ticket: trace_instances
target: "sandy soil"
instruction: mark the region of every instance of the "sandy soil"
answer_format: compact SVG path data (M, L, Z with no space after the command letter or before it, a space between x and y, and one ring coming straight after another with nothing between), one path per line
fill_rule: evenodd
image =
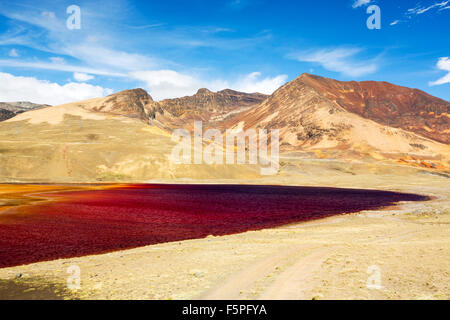
M220 237L215 237L154 245L112 253L38 263L22 266L0 269L0 299L34 298L55 299L304 299L450 299L450 293L450 196L450 178L421 171L411 174L411 168L378 168L376 173L350 174L358 171L358 165L334 171L333 179L324 168L315 168L323 174L313 174L313 178L304 179L292 170L279 176L255 181L240 181L248 183L273 183L368 188L411 192L434 196L432 201L401 204L394 208L336 216L316 221ZM68 268L75 265L81 269L81 289L67 289ZM379 270L380 289L368 288L367 282L377 276ZM394 169L398 175L392 175Z

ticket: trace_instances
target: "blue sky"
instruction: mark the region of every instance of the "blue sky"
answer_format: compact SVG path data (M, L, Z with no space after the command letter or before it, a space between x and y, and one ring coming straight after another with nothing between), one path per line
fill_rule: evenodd
M450 101L450 1L441 0L417 1L372 0L272 1L265 0L181 1L53 1L2 1L0 5L0 101L28 100L33 102L56 104L105 95L120 90L141 87L147 90L156 100L193 94L202 86L215 91L226 88L250 92L271 93L280 86L305 72L342 80L379 80L420 89L446 100ZM365 22L371 15L365 11L372 5L379 6L381 15L381 29L369 29ZM66 11L71 4L80 7L80 29L69 29L66 22L71 14Z

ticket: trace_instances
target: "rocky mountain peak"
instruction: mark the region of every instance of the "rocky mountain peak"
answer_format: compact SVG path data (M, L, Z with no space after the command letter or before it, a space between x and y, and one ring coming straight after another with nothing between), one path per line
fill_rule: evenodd
M196 94L197 95L203 96L215 94L213 92L205 88L202 88L198 89L198 90Z
M82 106L97 112L102 112L125 116L132 118L136 118L147 121L152 108L156 103L144 89L138 88L136 89L124 90L101 99L94 105L87 104Z

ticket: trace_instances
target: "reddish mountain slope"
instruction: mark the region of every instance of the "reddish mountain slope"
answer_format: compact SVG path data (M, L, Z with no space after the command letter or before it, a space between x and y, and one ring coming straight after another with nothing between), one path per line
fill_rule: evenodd
M441 99L432 96L420 90L399 86L386 82L365 81L361 82L344 82L312 75L304 74L302 78L302 82L318 91L320 95L334 102L348 111L387 126L403 129L445 143L450 143L450 103Z

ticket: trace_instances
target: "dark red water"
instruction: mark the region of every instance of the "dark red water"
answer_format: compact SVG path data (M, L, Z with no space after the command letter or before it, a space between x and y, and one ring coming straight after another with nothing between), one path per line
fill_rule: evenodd
M337 214L354 212L391 205L399 201L424 201L426 197L415 195L380 191L303 187L228 185L131 185L113 189L57 193L52 195L57 201L17 208L0 214L0 267L4 267L60 258L92 254L158 243L205 237L209 235L223 235L278 226L295 222L321 218Z

